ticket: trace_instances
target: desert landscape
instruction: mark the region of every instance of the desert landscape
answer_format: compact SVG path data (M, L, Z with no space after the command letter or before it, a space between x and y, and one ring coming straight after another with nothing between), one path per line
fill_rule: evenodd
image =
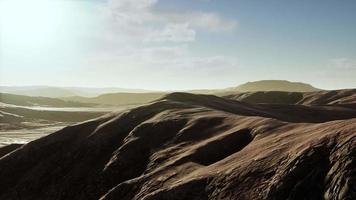
M216 95L178 92L164 94L156 99L133 107L112 112L35 111L24 111L17 107L13 109L2 107L2 127L8 127L1 132L0 165L0 199L181 199L354 199L356 195L355 191L356 157L356 89L326 91L314 88L314 91L302 92L278 91L277 88L270 87L256 90L240 92L235 88L215 91ZM42 134L38 134L40 128L30 131L28 119L35 120L34 116L47 121L41 122ZM89 104L103 110L104 105ZM255 86L266 85L269 81L263 81ZM77 107L81 102L70 102ZM255 85L257 81L246 85ZM21 115L21 121L15 120Z
M0 200L356 200L356 0L309 0L119 0L0 0Z
M110 112L136 107L159 99L170 93L169 91L155 91L133 90L118 88L103 89L101 90L93 88L65 88L43 87L2 87L3 92L8 93L0 93L0 126L0 146L15 143L26 143L30 141L46 135L69 125L95 118ZM280 101L283 103L297 103L297 101L302 101L302 92L320 90L307 84L276 80L274 81L267 80L261 81L251 82L234 87L224 89L208 90L193 90L185 92L200 94L212 94L237 100L250 102L256 95L261 95L258 91L294 91L285 95L298 96L293 102L289 102L287 97L280 96L271 92L267 93L268 96L273 96L270 101L277 103ZM95 91L96 96L78 96L85 94L89 95L89 91ZM257 97L264 101L268 102L267 96ZM108 91L118 91L115 93L104 93ZM253 92L251 95L247 91ZM238 95L243 95L243 97L238 97ZM27 96L20 94L28 94ZM67 96L69 94L74 96ZM57 95L63 95L62 97Z

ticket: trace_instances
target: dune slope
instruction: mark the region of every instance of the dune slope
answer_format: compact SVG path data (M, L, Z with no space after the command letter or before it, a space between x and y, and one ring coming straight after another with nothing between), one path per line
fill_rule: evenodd
M356 110L348 107L291 105L254 105L209 95L198 95L182 93L173 93L149 104L122 112L114 113L83 123L68 127L22 146L0 158L0 199L188 199L341 199L356 199Z

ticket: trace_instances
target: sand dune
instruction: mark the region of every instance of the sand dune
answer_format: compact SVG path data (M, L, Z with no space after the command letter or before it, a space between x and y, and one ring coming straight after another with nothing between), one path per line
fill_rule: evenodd
M317 105L259 104L250 104L230 99L207 95L198 95L183 93L172 93L152 103L125 111L112 113L94 120L68 127L20 147L0 159L0 199L167 199L329 199L356 199L356 172L356 110L351 107L331 104L327 106Z

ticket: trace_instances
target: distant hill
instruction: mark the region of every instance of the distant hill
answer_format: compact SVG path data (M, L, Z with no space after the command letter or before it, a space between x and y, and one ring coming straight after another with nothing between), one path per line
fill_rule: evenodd
M18 95L33 96L49 97L53 98L64 97L72 96L76 95L76 93L72 91L63 88L57 87L37 86L21 86L17 87L7 86L0 86L0 92L3 93L9 93Z
M254 104L288 104L311 105L339 105L351 107L356 107L356 89L344 89L342 90L319 91L313 92L284 92L276 91L254 92L249 92L232 94L224 96L225 98L232 99L243 102Z
M60 99L44 97L34 97L30 96L18 95L4 93L0 93L0 102L13 105L22 106L38 106L59 107L86 107L93 106L93 104L84 103L67 101Z
M234 87L223 89L213 89L189 90L188 93L203 94L212 94L218 96L235 95L239 93L251 92L260 91L276 91L299 92L303 92L320 91L320 89L315 88L309 84L279 80L264 80L262 81L250 82ZM62 98L62 99L76 102L87 103L103 104L108 105L133 105L146 103L160 98L169 92L153 92L139 93L121 92L119 93L113 93L100 95L96 97L89 97L75 96ZM293 96L291 100L295 100L295 97ZM275 98L276 94L272 96Z
M152 92L154 91L142 89L134 89L122 88L112 87L98 88L80 87L65 87L65 89L69 90L76 94L75 96L94 97L104 94L113 93L147 93Z
M292 82L284 80L262 80L260 81L248 82L244 84L238 86L234 88L229 88L228 91L245 92L266 91L276 91L297 92L307 92L320 91L320 89L316 88L309 84L298 82Z
M17 94L31 96L39 96L59 98L63 100L81 103L91 103L105 105L134 105L146 103L160 98L169 92L153 92L145 90L135 89L111 88L94 88L72 87L56 87L34 86L32 87L0 87L0 91L13 94ZM211 94L221 96L234 95L238 93L265 91L301 92L309 92L322 91L319 89L314 87L309 84L297 82L291 82L283 80L261 80L263 81L248 82L239 86L222 89L213 89L189 90L188 93L203 94Z
M151 92L151 91L140 89L133 89L117 88L113 87L109 88L100 88L78 87L61 87L41 86L0 86L0 92L4 93L8 93L20 95L32 96L51 97L51 98L68 97L76 96L93 97L107 93L117 93L121 92L128 93L142 93Z
M260 80L262 81L257 81L249 82L239 85L236 87L232 87L221 89L210 89L190 90L186 92L197 94L213 94L219 96L234 95L238 93L255 92L264 92L268 91L285 92L308 92L321 91L321 89L316 88L309 84L298 82L292 82L284 80Z
M105 105L132 105L148 103L149 102L160 98L164 96L166 93L113 93L109 94L105 94L95 97L87 97L75 96L71 97L63 98L63 100L78 102L83 103L91 103Z

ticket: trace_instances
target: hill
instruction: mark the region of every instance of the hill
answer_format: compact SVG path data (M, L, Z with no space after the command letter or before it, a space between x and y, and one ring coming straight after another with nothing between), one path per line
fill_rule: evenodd
M105 94L95 97L86 97L76 96L64 98L62 99L64 100L83 103L91 103L105 105L134 105L147 103L160 98L166 94L167 93L113 93L109 94Z
M277 91L298 92L306 92L319 91L320 89L315 88L309 84L298 82L292 82L284 80L260 80L262 81L248 82L246 83L238 86L234 88L230 88L229 91L240 92L246 92L265 91Z
M323 91L316 92L306 93L303 95L303 99L298 103L303 104L355 104L356 102L356 89L345 89L343 90Z
M259 92L254 92L238 93L225 96L225 98L233 99L239 101L256 104L256 103L279 104L292 104L315 105L329 105L333 104L346 105L350 106L356 104L356 89L346 89L344 90L321 91L313 92L279 92L275 91Z
M356 139L356 110L339 104L321 105L251 104L210 95L200 95L184 93L172 93L164 96L152 103L128 110L114 113L76 125L71 126L17 148L3 151L10 153L0 158L0 199L17 199L22 196L30 199L138 199L151 200L208 199L355 199Z
M190 90L187 92L197 94L213 94L218 96L222 96L233 95L239 93L245 92L264 91L286 91L293 92L297 91L300 92L317 91L321 91L315 88L308 84L300 83L296 83L287 81L269 80L265 81L249 82L236 87L228 88L224 89L206 90ZM105 94L95 97L86 97L76 96L63 98L62 99L76 102L89 103L101 104L112 105L134 105L146 103L156 100L169 93L166 92L151 92L135 93L127 92L125 93L115 93Z
M116 87L106 88L101 88L79 87L62 87L42 86L0 86L0 92L4 93L8 93L20 95L31 96L36 96L45 97L58 98L75 96L92 97L107 93L116 93L121 92L136 93L151 92L147 90L137 89L114 88Z
M13 86L15 87L9 86L0 86L0 92L4 93L8 93L12 94L30 96L34 96L49 97L54 98L72 96L77 95L74 92L63 88L58 87L38 86L25 86L21 87L20 85L19 87Z
M17 95L4 93L0 93L0 102L13 105L22 106L32 106L53 107L87 107L94 106L94 104L83 103L68 101L60 100L62 99L43 97L35 97L31 96Z
M81 103L88 103L106 105L136 105L150 102L160 98L169 92L152 92L145 90L132 89L114 88L93 88L71 87L58 87L36 86L31 87L0 87L1 91L14 94L19 94L31 96L60 97L62 100ZM187 92L198 94L213 94L219 96L233 95L238 93L262 91L278 91L301 92L321 91L308 84L278 80L264 80L262 81L250 82L234 87L222 89L190 90Z

